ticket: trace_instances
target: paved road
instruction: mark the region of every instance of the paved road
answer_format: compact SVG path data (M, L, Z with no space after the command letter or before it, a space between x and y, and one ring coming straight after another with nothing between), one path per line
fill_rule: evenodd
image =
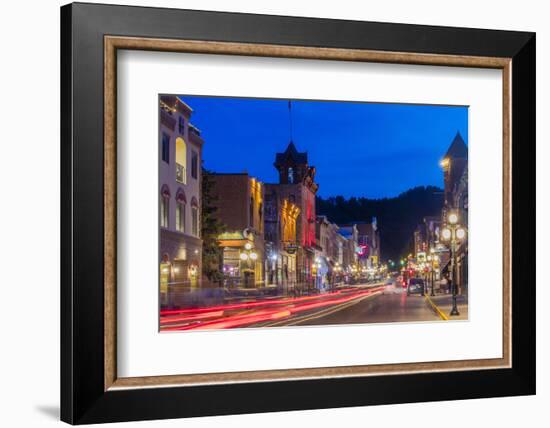
M326 294L290 298L284 297L237 302L215 306L168 311L163 314L160 322L162 330L219 329L231 328L299 326L349 324L404 322L433 321L441 320L423 296L415 295L408 296L402 289L380 284L366 284L359 286L343 288Z
M423 297L418 295L407 296L406 293L398 290L389 289L382 294L364 299L355 304L344 307L337 311L322 317L302 321L293 325L316 325L370 323L405 322L420 321L441 321L441 319L429 306Z

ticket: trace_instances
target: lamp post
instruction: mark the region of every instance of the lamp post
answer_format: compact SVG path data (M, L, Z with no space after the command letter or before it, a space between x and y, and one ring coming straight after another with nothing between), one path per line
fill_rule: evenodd
M437 259L437 255L435 253L435 248L431 247L430 250L430 254L427 259L431 262L431 290L430 295L432 296L436 295L434 293L434 289L435 277L434 273L435 268L434 267L434 263Z
M253 245L251 242L247 242L244 246L244 251L241 251L239 256L241 261L246 263L249 269L253 269L250 266L254 267L254 263L257 259L258 258L258 254L253 250ZM249 286L246 282L246 274L244 277L245 283L245 287ZM241 272L242 274L242 270L241 268Z
M447 220L448 224L442 229L442 236L443 240L449 242L451 254L451 275L450 275L452 291L452 309L450 313L451 316L455 316L460 315L457 307L456 298L457 294L456 273L456 256L457 244L466 237L466 229L458 223L459 219L457 212L451 211L448 215Z

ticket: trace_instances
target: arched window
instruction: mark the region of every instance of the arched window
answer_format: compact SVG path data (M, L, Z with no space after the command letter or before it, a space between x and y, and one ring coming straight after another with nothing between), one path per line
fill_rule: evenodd
M170 191L167 185L163 185L161 188L160 197L160 226L165 228L169 228L169 207Z
M186 201L185 192L180 187L176 195L176 230L180 232L185 232L186 214Z
M186 184L186 169L187 161L186 163L187 153L187 146L183 138L179 137L176 140L176 181L183 184Z
M191 201L191 217L192 225L191 223L192 230L193 231L191 231L194 236L199 237L199 224L198 207L198 203L195 197L193 197Z
M288 183L293 184L294 182L294 171L292 167L289 167L288 170Z

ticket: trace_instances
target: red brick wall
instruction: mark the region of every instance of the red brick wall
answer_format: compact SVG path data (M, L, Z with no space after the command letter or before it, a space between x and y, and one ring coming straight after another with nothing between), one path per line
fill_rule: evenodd
M250 199L249 178L247 174L228 174L224 175L210 175L214 185L214 189L213 193L219 198L216 204L218 210L216 214L221 221L226 224L229 230L240 231L248 227L249 223L248 219L249 215L249 203Z

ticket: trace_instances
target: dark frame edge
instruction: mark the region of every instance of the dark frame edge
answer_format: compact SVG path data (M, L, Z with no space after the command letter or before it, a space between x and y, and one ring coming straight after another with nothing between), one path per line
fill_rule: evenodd
M522 389L526 395L536 394L536 242L536 71L536 33L530 33L526 42L512 59L512 185L512 357L512 368L521 381ZM515 173L520 167L521 174Z
M74 423L73 352L73 305L72 260L72 240L73 236L72 223L72 134L73 130L71 117L72 117L73 86L72 65L73 60L72 49L72 4L61 6L60 13L61 30L60 35L60 130L61 136L60 159L61 163L60 184L61 189L60 204L60 228L61 232L60 255L60 274L61 278L60 309L61 336L60 341L60 371L61 375L60 396L60 420L69 423Z
M87 314L80 305L90 293L79 277L84 271L81 260L72 260L80 254L83 239L73 240L80 230L78 224L73 225L73 220L81 220L79 188L85 186L82 179L91 170L82 171L84 157L81 136L73 137L83 123L73 123L73 113L77 119L85 113L97 113L91 107L84 111L78 103L81 89L82 54L78 64L74 54L84 38L75 22L81 23L85 10L106 7L102 5L79 4L62 6L61 11L61 421L75 424L250 413L391 404L409 402L450 400L534 394L536 390L535 379L535 270L534 246L535 238L534 214L535 144L535 33L517 33L513 54L512 95L512 168L521 167L522 173L514 175L512 185L512 204L519 209L513 211L513 275L512 286L513 338L512 369L485 372L488 380L478 391L471 391L468 396L445 391L440 394L426 393L406 401L396 396L386 396L385 400L370 398L368 390L360 378L330 380L330 390L342 393L313 403L307 398L308 390L328 391L328 380L292 381L292 388L288 388L288 382L268 382L245 385L169 388L151 390L103 391L98 382L91 380L100 369L97 358L91 358L83 352L85 338L93 337L100 325L94 317L89 318L90 325L85 324ZM471 371L458 374L405 375L406 385L413 385L422 376L442 384L477 382L479 374ZM246 391L252 401L246 405L230 400L213 406L207 397L230 397ZM369 385L379 385L384 393L396 387L396 378L383 381L372 377ZM267 392L282 394L276 401L266 403L256 398ZM86 27L87 37L97 30ZM154 403L164 403L159 408Z

